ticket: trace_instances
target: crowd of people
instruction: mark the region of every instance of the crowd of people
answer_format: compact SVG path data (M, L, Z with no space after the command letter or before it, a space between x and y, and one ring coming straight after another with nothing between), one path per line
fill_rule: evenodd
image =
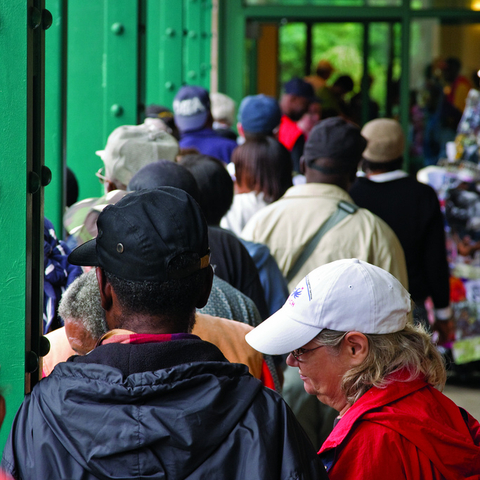
M430 337L435 330L441 344L452 334L449 281L442 213L435 191L401 170L406 136L396 119L372 119L361 128L345 115L344 94L352 90L354 83L340 75L331 87L326 86L333 69L328 62L320 62L315 77L287 81L280 100L261 94L243 98L235 126L235 101L190 84L177 92L171 108L151 104L144 124L119 126L109 136L104 150L97 152L104 166L94 174L104 186L104 196L75 202L68 207L64 219L68 245L63 248L64 281L55 296L45 329L51 348L43 360L43 378L20 405L0 462L6 474L17 480L168 478L168 479L480 479L480 423L441 393L446 380L445 362ZM434 300L434 321L427 316L426 298ZM61 244L54 237L48 254Z

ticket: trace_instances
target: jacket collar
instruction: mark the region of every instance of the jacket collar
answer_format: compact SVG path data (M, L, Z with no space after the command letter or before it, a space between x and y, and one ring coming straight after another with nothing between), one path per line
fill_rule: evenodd
M305 183L307 184L295 185L289 188L280 200L294 198L328 197L338 201L343 200L350 203L354 203L354 202L348 193L343 189L335 185L320 183Z
M352 428L356 421L373 409L378 409L427 386L428 385L422 377L415 380L406 382L400 381L394 381L394 388L379 388L373 387L369 390L348 410L335 427L331 434L324 443L319 453L336 447L341 444Z
M367 178L371 181L377 183L382 183L389 182L395 180L404 178L410 176L404 171L399 169L397 170L383 173L375 175L367 175Z

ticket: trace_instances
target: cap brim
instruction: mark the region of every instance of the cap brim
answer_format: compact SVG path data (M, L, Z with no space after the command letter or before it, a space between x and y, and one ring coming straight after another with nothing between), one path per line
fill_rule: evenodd
M176 124L180 131L185 132L201 129L205 124L207 120L209 112L202 112L195 115L189 116L185 116L175 115L174 120Z
M96 251L96 239L92 239L79 246L72 251L68 257L69 263L73 265L86 266L99 266L98 258Z
M296 321L285 313L285 309L281 308L280 310L263 322L253 330L247 334L245 338L248 344L261 353L272 355L280 355L288 353L303 346L320 333L321 329Z

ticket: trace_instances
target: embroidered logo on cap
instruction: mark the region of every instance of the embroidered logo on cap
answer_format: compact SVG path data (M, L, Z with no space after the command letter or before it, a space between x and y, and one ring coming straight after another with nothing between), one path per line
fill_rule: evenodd
M175 115L186 116L191 116L206 110L205 106L203 105L198 97L194 97L190 99L185 99L180 101L176 99L173 103L173 107Z
M293 291L289 297L288 302L291 306L294 306L295 304L295 300L299 298L301 296L302 292L304 289L304 287L300 287L302 288L297 288Z

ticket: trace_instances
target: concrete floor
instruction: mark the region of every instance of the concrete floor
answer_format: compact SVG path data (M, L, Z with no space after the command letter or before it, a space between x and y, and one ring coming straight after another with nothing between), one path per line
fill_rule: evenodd
M476 386L455 385L447 384L443 392L447 396L457 404L465 409L475 418L480 421L480 384Z

